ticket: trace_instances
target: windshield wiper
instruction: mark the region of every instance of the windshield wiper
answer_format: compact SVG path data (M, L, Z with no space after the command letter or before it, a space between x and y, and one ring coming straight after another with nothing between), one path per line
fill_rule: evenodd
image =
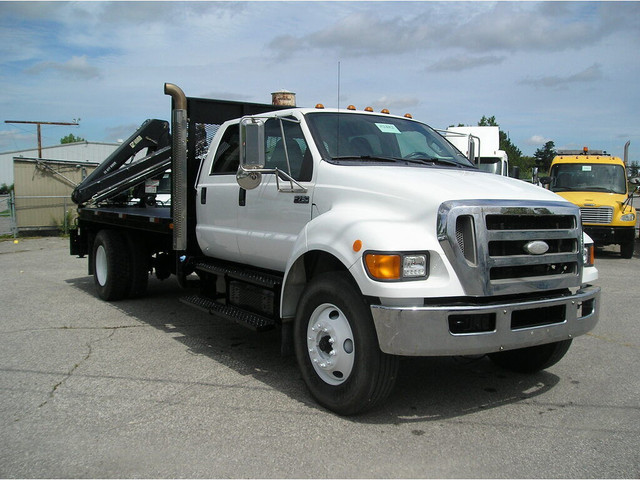
M331 157L332 160L338 160L336 161L345 160L355 160L374 161L378 161L390 163L394 163L400 160L392 157L379 156L371 155L349 155L347 156L339 156Z
M600 191L610 193L618 193L613 190L613 189L605 187L592 186L590 187L586 187L591 191Z
M340 156L332 157L333 161L347 160L378 161L380 162L395 163L399 162L404 163L410 163L422 165L430 165L441 164L454 166L459 168L463 168L467 167L454 161L435 157L413 158L391 157L372 155L349 155L347 156Z
M413 158L403 158L402 160L407 162L421 164L428 164L432 165L439 164L454 166L460 168L468 167L455 161L437 157L421 157Z

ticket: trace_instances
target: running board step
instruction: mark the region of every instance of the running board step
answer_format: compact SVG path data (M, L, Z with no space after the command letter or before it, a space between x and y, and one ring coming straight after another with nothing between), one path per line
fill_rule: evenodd
M194 269L218 275L225 275L229 277L271 289L279 288L282 284L283 278L280 276L256 270L251 270L239 267L233 264L222 262L212 262L205 260L200 260L195 265Z
M275 328L275 322L273 319L253 313L231 305L227 305L216 302L213 300L196 295L192 295L180 298L181 302L199 309L213 315L217 315L236 322L253 330L258 331L265 331Z

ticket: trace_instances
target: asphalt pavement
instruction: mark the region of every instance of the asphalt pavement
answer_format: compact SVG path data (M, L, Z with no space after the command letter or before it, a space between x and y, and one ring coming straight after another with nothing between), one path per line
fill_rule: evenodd
M383 407L364 415L345 419L320 408L306 391L293 357L281 358L277 332L255 333L233 323L202 313L177 301L183 293L174 280L151 280L147 298L109 303L97 299L85 260L70 256L65 238L0 240L0 478L199 478L203 477L316 478L640 478L640 470L640 299L640 244L633 259L620 259L615 246L598 253L596 262L603 291L600 323L591 334L577 338L563 361L545 371L531 376L503 371L484 357L403 359L395 391Z

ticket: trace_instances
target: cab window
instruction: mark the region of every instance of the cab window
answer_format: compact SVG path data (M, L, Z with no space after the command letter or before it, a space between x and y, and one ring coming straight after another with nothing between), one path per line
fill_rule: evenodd
M296 180L301 181L310 181L312 174L312 159L311 154L299 123L286 119L271 118L265 124L265 132L266 150L265 168L277 168L282 171L287 172ZM290 173L287 163L287 155L291 169ZM284 138L281 134L284 129Z
M237 123L228 127L222 137L219 145L215 154L210 173L210 175L223 174L236 174L239 166L239 127Z

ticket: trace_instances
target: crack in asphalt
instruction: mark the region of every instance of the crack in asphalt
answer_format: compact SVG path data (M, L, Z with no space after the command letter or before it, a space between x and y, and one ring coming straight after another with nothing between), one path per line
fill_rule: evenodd
M86 346L88 350L82 359L71 367L71 369L65 374L61 380L54 385L48 395L48 398L37 407L41 408L48 404L49 401L53 399L59 387L63 385L68 379L72 377L75 371L83 364L89 360L93 352L93 345L95 344L111 338L115 335L116 330L123 328L131 328L129 327L109 327L111 328L102 327L97 330L111 330L107 336L87 342ZM61 327L53 330L62 329L75 329L73 328Z

